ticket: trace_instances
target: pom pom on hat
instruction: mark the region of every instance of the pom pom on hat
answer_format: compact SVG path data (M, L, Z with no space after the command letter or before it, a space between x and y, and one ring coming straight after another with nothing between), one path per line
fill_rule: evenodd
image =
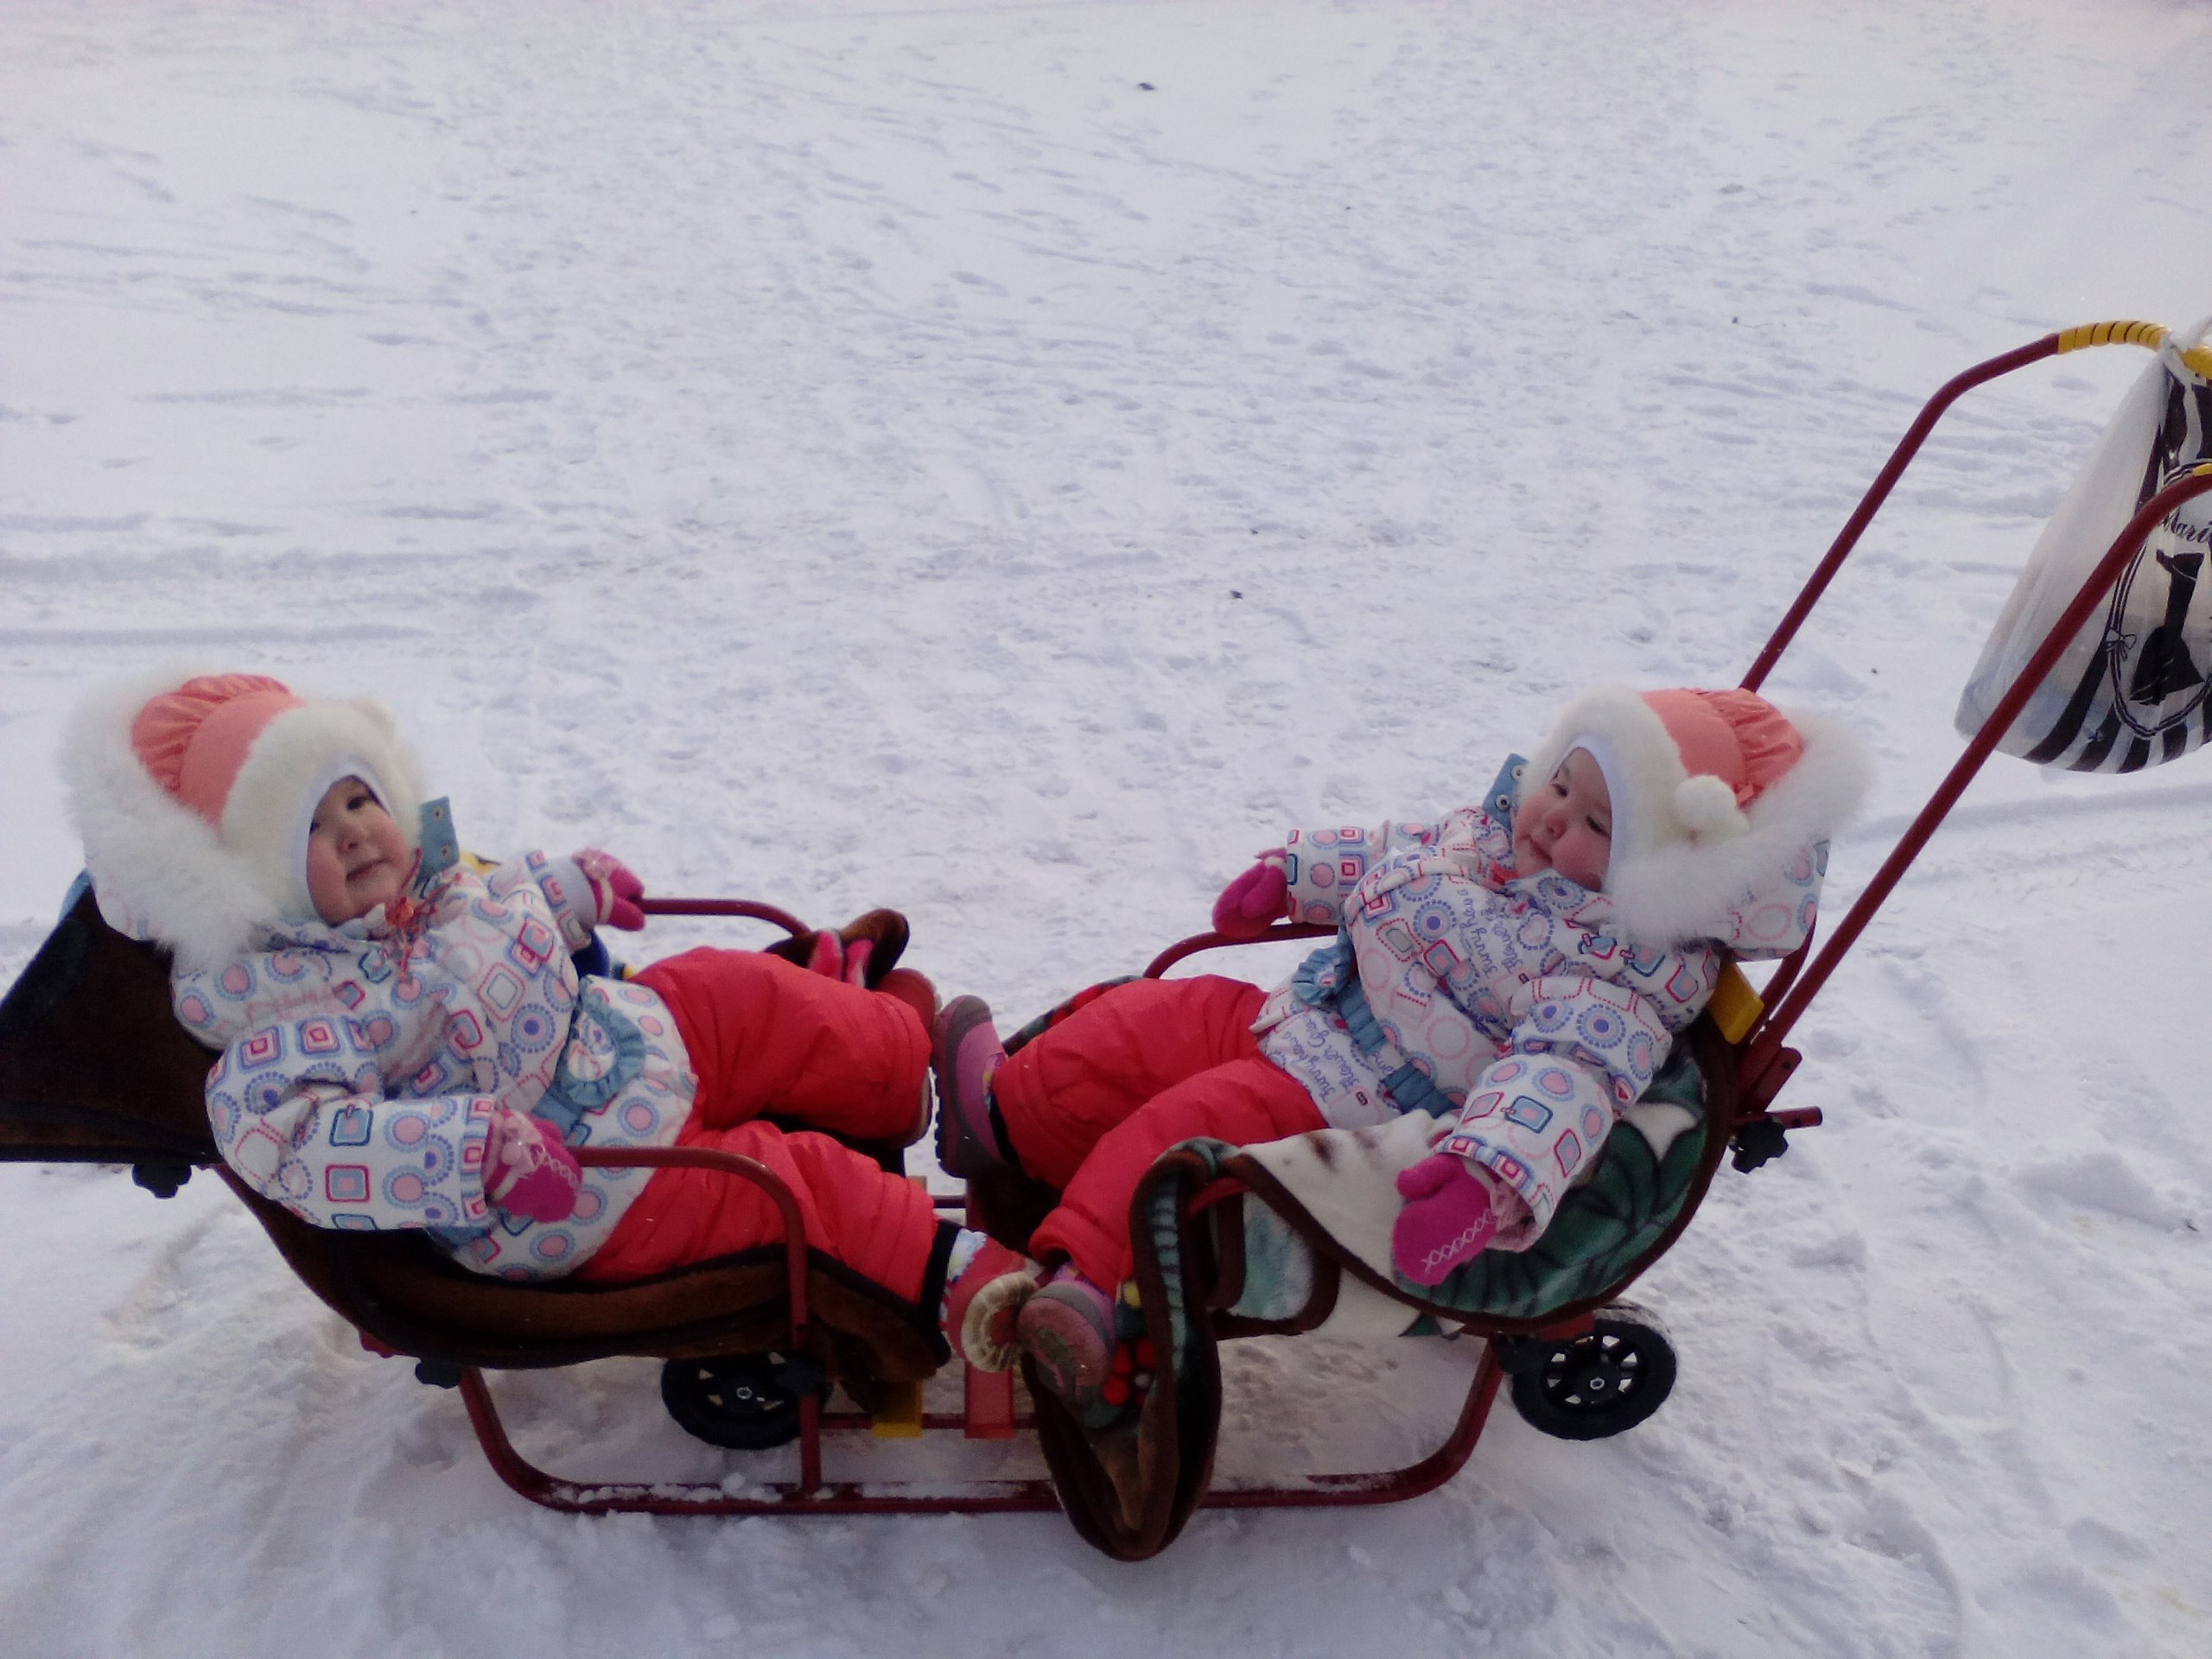
M1672 804L1675 818L1694 837L1743 833L1748 830L1748 821L1738 809L1736 792L1720 776L1701 773L1687 779L1675 788Z

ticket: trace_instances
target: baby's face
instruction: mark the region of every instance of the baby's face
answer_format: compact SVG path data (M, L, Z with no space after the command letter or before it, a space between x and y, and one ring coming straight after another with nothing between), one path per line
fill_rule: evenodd
M1523 796L1513 823L1514 868L1516 876L1526 877L1548 868L1592 891L1601 890L1610 861L1611 823L1610 794L1603 772L1587 750L1571 750L1549 780Z
M400 895L412 861L400 828L366 784L350 776L330 787L316 808L311 824L307 856L307 880L309 894L322 921L334 926L356 918Z

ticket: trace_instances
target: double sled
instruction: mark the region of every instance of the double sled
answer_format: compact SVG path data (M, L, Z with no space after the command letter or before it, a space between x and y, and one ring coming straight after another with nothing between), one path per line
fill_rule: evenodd
M1751 1171L1785 1151L1787 1133L1819 1123L1819 1109L1777 1109L1777 1097L1800 1060L1787 1036L2042 681L2164 517L2212 487L2212 465L2199 465L2145 500L1818 953L1809 940L1756 990L1735 969L1533 1251L1487 1254L1430 1290L1376 1274L1283 1181L1267 1151L1193 1141L1161 1155L1132 1205L1135 1295L1152 1382L1109 1423L1077 1421L1045 1389L969 1370L958 1412L926 1410L923 1387L948 1361L931 1311L905 1304L810 1249L792 1195L760 1164L711 1149L580 1153L586 1164L703 1165L765 1187L785 1217L785 1243L629 1284L512 1283L467 1273L417 1236L317 1230L251 1191L218 1159L201 1088L211 1058L170 1016L165 956L106 927L90 893L79 894L0 1006L0 1160L128 1166L140 1185L167 1198L200 1167L226 1181L301 1280L378 1353L410 1361L420 1382L456 1389L491 1465L521 1496L558 1510L715 1515L1065 1511L1084 1538L1115 1558L1139 1560L1166 1548L1197 1509L1371 1504L1417 1497L1450 1479L1471 1456L1502 1388L1533 1427L1565 1440L1594 1440L1632 1428L1660 1407L1675 1379L1676 1356L1660 1322L1622 1295L1688 1225L1724 1160ZM1465 1376L1456 1412L1432 1451L1402 1467L1214 1479L1224 1402L1223 1341L1317 1333L1446 1340ZM664 1402L687 1432L734 1452L740 1478L711 1483L565 1479L525 1460L503 1427L486 1372L563 1367L619 1356L660 1359ZM2118 322L2055 334L1958 375L1925 406L1742 681L1759 688L1942 413L1967 390L2050 355L2106 343L2163 344L2155 326ZM1049 1478L872 1478L873 1441L918 1436L997 1441L1033 1435ZM1019 1249L1053 1194L1008 1179L935 1200ZM796 918L752 901L661 899L648 912L746 918L798 934ZM1144 970L1152 976L1230 941L1205 933L1169 948ZM766 1455L787 1468L796 1442L795 1478L754 1478L741 1463ZM1078 996L1033 1023L1016 1045L1083 1001ZM1268 938L1301 939L1326 931L1282 924Z

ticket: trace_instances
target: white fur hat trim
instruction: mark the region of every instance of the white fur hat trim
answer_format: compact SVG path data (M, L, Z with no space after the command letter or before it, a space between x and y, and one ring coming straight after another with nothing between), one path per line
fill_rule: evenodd
M380 704L311 700L276 715L257 738L225 801L220 840L245 860L287 920L311 920L317 915L306 884L306 855L314 811L330 786L346 776L359 776L371 786L412 846L416 837L420 794L412 786L413 770L397 753L397 725ZM386 780L394 775L402 780L397 792Z
M1804 741L1796 764L1739 810L1732 788L1719 778L1689 776L1660 716L1635 691L1603 687L1578 697L1566 710L1524 773L1529 780L1548 779L1572 748L1586 748L1606 778L1613 816L1611 857L1604 886L1624 936L1637 942L1664 945L1720 936L1731 909L1787 866L1806 845L1826 841L1845 826L1865 793L1870 769L1863 747L1853 733L1828 715L1777 705Z
M389 710L372 702L310 701L271 720L251 750L226 798L221 832L160 786L140 762L130 741L131 723L146 702L206 671L186 666L137 675L97 688L82 701L65 725L60 763L70 810L103 913L119 930L163 944L187 969L219 969L245 950L257 934L315 915L305 886L305 827L328 783L359 770L375 790L411 848L418 840L421 797L417 774Z

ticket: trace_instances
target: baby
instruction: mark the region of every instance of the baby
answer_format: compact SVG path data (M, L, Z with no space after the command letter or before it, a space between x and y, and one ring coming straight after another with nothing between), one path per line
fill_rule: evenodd
M1596 690L1571 702L1527 770L1521 796L1458 810L1437 823L1297 831L1227 887L1213 912L1217 931L1252 938L1281 918L1338 925L1339 935L1271 993L1226 977L1135 981L1105 992L1007 1058L980 1000L956 998L937 1024L940 1162L961 1175L1009 1164L1063 1192L1029 1247L1057 1272L1033 1294L1011 1279L995 1293L1013 1342L969 1357L1003 1365L1026 1349L1048 1385L1083 1412L1113 1388L1114 1295L1130 1268L1128 1209L1139 1177L1163 1149L1193 1135L1247 1145L1325 1128L1362 1128L1419 1109L1438 1119L1430 1155L1402 1175L1393 1262L1409 1283L1433 1287L1485 1249L1526 1250L1666 1058L1673 1038L1701 1013L1727 960L1784 956L1810 935L1829 837L1862 793L1866 767L1855 741L1831 721L1782 712L1750 691Z
M713 1147L752 1156L779 1175L797 1198L811 1245L914 1306L917 1322L933 1331L969 1267L988 1284L1019 1258L938 1218L925 1192L825 1133L787 1132L760 1119L768 1111L861 1140L912 1141L926 1126L933 990L912 970L891 970L879 991L758 951L690 950L621 979L579 976L573 960L601 925L641 927L640 881L607 854L531 855L481 874L460 858L439 802L423 810L413 764L388 713L374 702L307 699L259 675L163 676L114 685L89 697L70 723L62 762L96 894L111 923L171 950L173 1008L188 1030L220 1053L205 1083L209 1118L221 1156L252 1189L320 1228L422 1230L467 1268L512 1278L626 1281L781 1241L776 1204L753 1183L702 1169L580 1168L569 1147Z

